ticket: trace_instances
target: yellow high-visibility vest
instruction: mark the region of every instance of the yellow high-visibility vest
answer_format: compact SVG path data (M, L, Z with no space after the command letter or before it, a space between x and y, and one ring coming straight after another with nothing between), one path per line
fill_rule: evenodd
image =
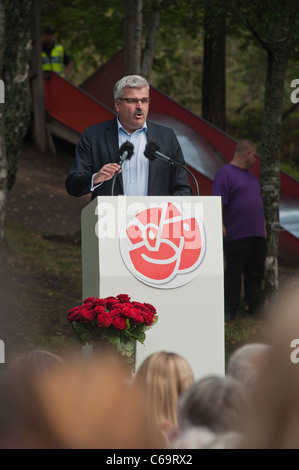
M53 49L51 51L50 58L43 50L42 55L42 67L44 71L52 71L62 76L64 76L64 50L63 46L59 45L55 45Z

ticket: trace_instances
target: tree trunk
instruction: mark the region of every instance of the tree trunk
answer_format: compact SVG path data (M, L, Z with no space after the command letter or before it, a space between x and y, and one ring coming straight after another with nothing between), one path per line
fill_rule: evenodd
M156 0L153 4L152 9L152 13L148 29L143 57L142 65L141 70L141 75L149 80L152 68L153 58L154 58L156 42L160 21L162 0Z
M31 98L29 84L29 66L31 55L31 19L32 9L31 0L24 2L17 0L10 0L6 3L5 16L5 45L4 58L5 70L6 102L4 115L5 117L5 137L6 153L8 169L8 190L13 186L16 177L18 160L24 137L29 127L30 119Z
M267 230L267 253L265 269L265 292L271 294L279 289L278 274L279 228L280 179L280 152L281 146L282 114L284 83L288 57L287 45L282 43L277 51L268 51L267 60L267 73L266 77L263 119L261 133L261 160L260 173L261 189L264 202L266 224Z
M209 2L206 6L205 10L204 31L204 49L203 72L202 101L202 117L224 131L226 127L226 96L225 73L226 30L226 21L225 14L213 7L213 2Z
M142 14L143 0L124 0L124 42L125 64L125 74L139 74L141 65L142 27Z
M142 38L142 22L143 18L142 14L143 4L143 0L135 0L135 19L134 24L135 22L134 33L133 52L133 56L132 73L140 75L141 65L141 60Z
M0 102L0 244L3 243L4 237L4 230L6 207L7 180L7 169L5 149L4 124L4 103ZM3 0L0 0L0 76L2 80L3 63L4 41L5 15L4 10L4 4Z
M124 0L124 45L125 67L125 75L131 74L131 68L133 61L133 53L134 31L134 0Z
M41 153L45 153L47 148L46 117L45 109L44 86L44 77L42 67L41 52L42 48L40 18L40 7L39 0L32 0L32 5L33 9L32 14L32 20L33 24L32 33L33 38L32 51L31 70L30 74L31 80L32 102L33 121L32 125L33 133L33 140L35 148Z

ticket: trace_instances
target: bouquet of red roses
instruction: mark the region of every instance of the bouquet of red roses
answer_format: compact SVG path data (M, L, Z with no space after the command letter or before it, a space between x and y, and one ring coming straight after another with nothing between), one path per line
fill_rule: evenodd
M92 297L86 298L81 306L77 306L68 311L67 318L73 328L79 340L84 344L88 343L91 344L98 341L107 340L111 343L117 346L118 343L127 343L127 348L129 342L137 342L144 343L145 337L145 332L157 322L158 317L155 309L151 304L132 301L127 294L121 294L114 297L100 298Z

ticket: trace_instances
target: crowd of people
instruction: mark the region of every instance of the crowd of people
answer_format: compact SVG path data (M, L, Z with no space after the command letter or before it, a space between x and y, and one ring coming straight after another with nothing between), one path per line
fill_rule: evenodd
M0 449L28 448L47 449L250 449L280 449L299 448L299 408L298 404L299 382L298 364L295 338L299 338L298 289L281 296L271 307L267 341L243 345L235 350L228 359L224 376L210 375L196 378L187 360L178 353L161 350L151 354L141 363L133 375L129 375L123 360L96 352L88 357L78 353L61 356L42 350L34 350L22 355L12 362L0 379Z

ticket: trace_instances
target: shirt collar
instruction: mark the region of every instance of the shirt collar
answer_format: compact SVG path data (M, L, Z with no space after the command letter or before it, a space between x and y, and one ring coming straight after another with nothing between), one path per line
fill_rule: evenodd
M121 130L122 131L128 135L132 135L128 133L124 128L120 122L119 119L119 118L117 114L117 119L118 133ZM143 127L133 132L140 131L146 132L147 130L147 124L145 120Z

